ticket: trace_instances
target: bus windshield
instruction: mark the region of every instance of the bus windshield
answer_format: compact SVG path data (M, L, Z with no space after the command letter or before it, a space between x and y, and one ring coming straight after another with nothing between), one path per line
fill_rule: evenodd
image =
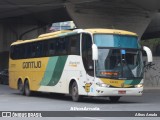
M118 35L102 34L95 34L94 36L94 40L95 44L99 47L110 47L125 48L139 48L139 46L138 41L136 36L119 35Z
M143 76L143 70L142 53L138 45L137 38L135 37L130 36L107 35L98 35L98 34L94 36L94 41L95 43L98 47L98 59L96 63L96 75L97 77L101 77L115 79L135 79L140 78L140 80ZM102 43L103 40L103 45Z

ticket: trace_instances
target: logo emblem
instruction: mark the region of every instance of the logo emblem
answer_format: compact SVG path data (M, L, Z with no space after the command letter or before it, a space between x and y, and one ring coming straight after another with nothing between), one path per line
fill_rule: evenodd
M123 84L122 82L121 87L124 88L124 83Z

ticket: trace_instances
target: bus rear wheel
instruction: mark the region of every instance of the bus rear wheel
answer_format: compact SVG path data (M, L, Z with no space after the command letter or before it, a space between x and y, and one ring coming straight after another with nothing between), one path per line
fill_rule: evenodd
M24 87L22 82L21 79L18 83L18 89L20 94L23 95L24 95Z
M117 103L119 101L120 97L121 96L113 96L109 97L110 102L115 103Z
M31 96L32 95L32 91L30 89L28 80L26 80L24 86L24 92L26 96Z
M72 89L71 93L72 97L72 100L76 102L80 101L81 97L78 92L78 86L76 82L74 81L72 85Z

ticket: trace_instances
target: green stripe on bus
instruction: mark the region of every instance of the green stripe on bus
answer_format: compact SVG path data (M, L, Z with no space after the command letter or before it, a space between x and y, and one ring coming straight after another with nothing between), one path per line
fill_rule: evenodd
M56 64L55 68L53 72L51 81L49 82L48 86L53 86L57 84L61 77L62 73L64 69L65 64L68 56L59 56L59 57Z
M41 85L47 86L52 78L52 75L54 70L57 63L58 57L57 56L55 57L50 57L48 62L46 70L42 80Z
M60 56L58 57L53 57L49 59L49 60L45 74L41 83L41 85L48 86L55 86L59 81L61 77L62 73L64 69L65 64L68 56Z

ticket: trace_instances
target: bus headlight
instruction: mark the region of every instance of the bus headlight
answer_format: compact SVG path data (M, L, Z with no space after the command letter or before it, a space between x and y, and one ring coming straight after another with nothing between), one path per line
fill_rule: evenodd
M134 88L139 88L143 87L143 84L139 84L134 86L136 87Z
M110 85L103 83L96 83L96 85L98 85L100 87L110 87Z

